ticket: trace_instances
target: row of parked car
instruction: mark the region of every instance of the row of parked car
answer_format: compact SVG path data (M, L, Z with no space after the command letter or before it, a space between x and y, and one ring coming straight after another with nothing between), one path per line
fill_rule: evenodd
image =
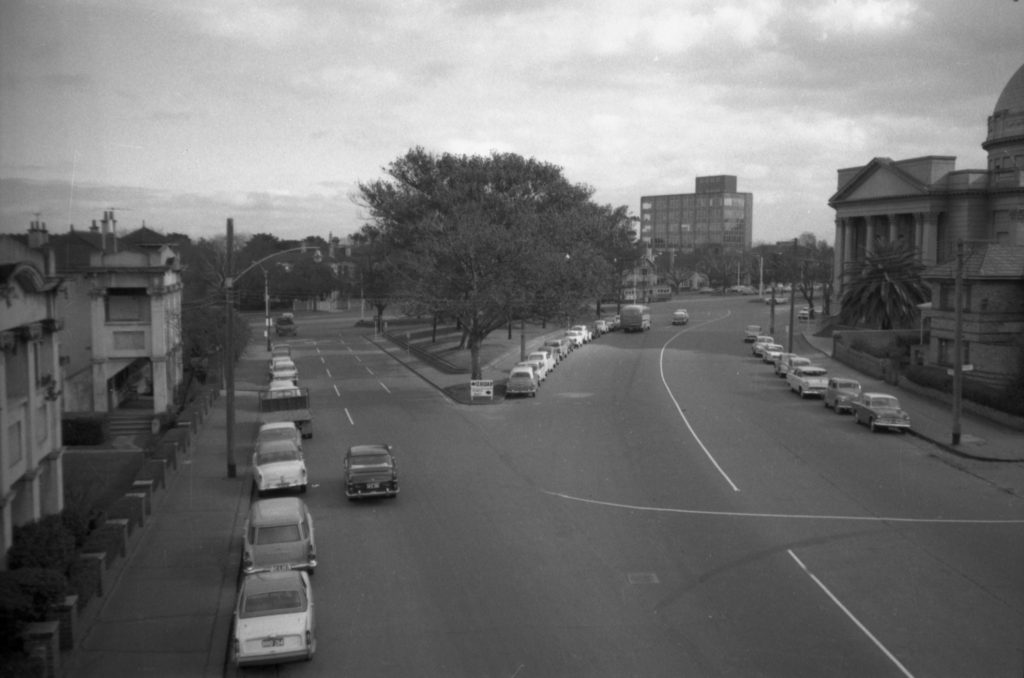
M904 431L910 428L910 415L901 408L898 398L892 394L864 391L858 380L849 377L829 375L826 368L816 364L808 357L788 352L770 336L762 333L760 325L751 325L746 328L744 340L752 344L752 354L773 367L776 376L786 379L790 391L802 397L820 397L827 409L832 409L836 414L852 413L856 423L867 425L872 432L882 429Z
M594 321L593 325L581 324L571 326L561 338L546 340L543 345L528 354L525 360L520 361L510 370L506 383L506 397L517 396L535 397L541 384L560 362L566 358L572 351L585 345L605 333L618 329L620 325L619 316Z
M261 424L253 444L252 468L254 500L251 504L242 535L242 577L234 614L233 656L236 665L272 664L313 658L316 648L315 610L311 577L318 564L313 520L305 502L293 493L306 493L308 478L304 458L302 429L295 421L270 421ZM362 444L349 447L343 459L343 486L347 499L375 496L396 497L399 491L397 466L392 447L386 444ZM269 366L270 390L276 381L285 382L292 389L297 388L298 376L286 347L275 347ZM293 373L281 379L282 369Z

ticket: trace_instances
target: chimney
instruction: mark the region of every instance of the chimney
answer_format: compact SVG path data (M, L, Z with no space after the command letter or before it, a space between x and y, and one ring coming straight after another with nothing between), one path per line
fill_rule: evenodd
M37 220L31 222L28 234L28 247L35 249L39 249L47 246L49 237L45 222Z

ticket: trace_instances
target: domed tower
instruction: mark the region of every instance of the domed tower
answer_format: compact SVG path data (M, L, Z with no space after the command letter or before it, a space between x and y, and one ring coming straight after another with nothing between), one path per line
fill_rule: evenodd
M988 119L988 136L982 146L988 153L988 168L990 172L990 213L992 217L992 235L996 242L1012 245L1024 245L1024 64L1010 79L999 97L992 115Z

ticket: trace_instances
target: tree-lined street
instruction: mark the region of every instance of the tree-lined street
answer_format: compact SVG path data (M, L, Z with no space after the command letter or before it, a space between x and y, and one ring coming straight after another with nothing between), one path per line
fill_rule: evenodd
M321 322L307 328L294 350L304 384L313 389L318 431L306 448L312 486L306 498L316 521L321 563L313 582L318 599L320 645L315 661L280 669L303 675L750 675L1017 675L1022 662L1022 502L1019 496L936 459L928 442L901 434L876 434L793 394L741 341L744 324L762 321L766 308L737 298L688 301L692 323L679 329L656 317L654 331L638 335L610 334L570 357L549 379L538 398L469 409L452 403L364 338L363 331ZM388 441L398 454L403 490L395 500L345 501L341 488L341 456L345 446Z

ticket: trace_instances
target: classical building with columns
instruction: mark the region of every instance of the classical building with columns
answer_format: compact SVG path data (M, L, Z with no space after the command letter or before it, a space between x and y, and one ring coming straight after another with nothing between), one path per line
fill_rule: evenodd
M950 362L949 348L955 328L951 290L958 267L950 264L957 259L958 243L963 243L967 264L965 360L969 360L972 342L975 356L993 356L987 364L977 365L979 372L996 379L1013 371L1015 362L1006 362L1014 351L1007 346L1024 330L1024 278L1016 263L1024 260L1024 65L1010 78L988 119L988 134L981 147L988 152L988 168L956 170L955 157L932 155L897 161L878 156L862 166L838 170L838 190L828 201L835 211L834 308L838 309L846 272L856 268L880 241L903 241L914 249L927 270L923 277L933 290L933 308L923 310L922 326L931 324L931 340L925 352L926 362L944 365ZM983 350L985 344L1003 346L1005 350Z

